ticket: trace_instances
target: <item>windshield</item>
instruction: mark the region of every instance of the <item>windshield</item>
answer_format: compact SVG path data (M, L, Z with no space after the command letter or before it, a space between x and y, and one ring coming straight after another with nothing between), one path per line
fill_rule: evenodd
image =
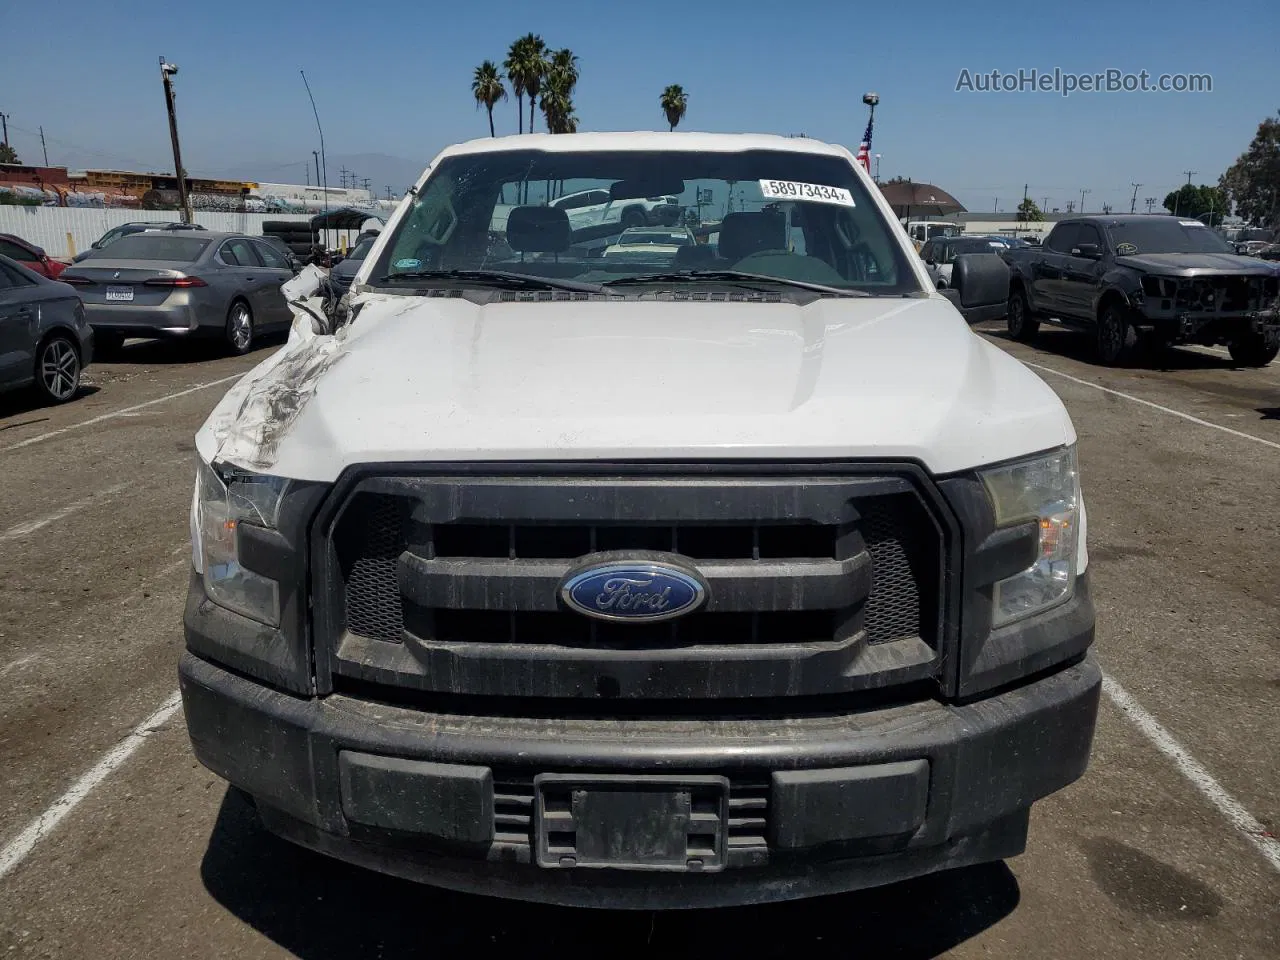
M1232 253L1236 252L1215 232L1197 221L1184 221L1169 217L1152 217L1148 219L1118 222L1108 226L1107 230L1117 254L1121 256L1148 254L1204 253Z
M872 202L849 162L839 156L785 151L685 152L511 150L448 157L438 165L394 230L371 274L374 285L478 284L475 274L460 278L457 271L504 271L553 280L604 284L617 279L655 275L654 286L667 287L710 281L709 272L733 270L758 276L886 295L918 293L921 288L888 224ZM649 247L618 258L607 251L623 244ZM671 277L671 273L701 270L703 277ZM644 286L627 285L628 296L644 293ZM456 271L449 279L430 275L439 271Z
M366 238L358 243L347 255L345 259L355 262L362 261L367 257L375 242L375 238Z
M621 245L663 245L686 246L693 245L695 241L690 233L677 231L660 231L640 229L628 229L622 233L617 242Z
M111 244L110 259L184 261L188 262L196 260L210 241L206 239L158 232L137 233L122 237Z

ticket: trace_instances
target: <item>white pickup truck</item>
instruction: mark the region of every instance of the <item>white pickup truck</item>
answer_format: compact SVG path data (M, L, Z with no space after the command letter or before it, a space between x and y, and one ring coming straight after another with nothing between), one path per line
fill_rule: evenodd
M309 274L285 286L297 317L288 343L233 386L198 433L199 469L192 509L193 562L179 679L196 757L253 798L266 827L298 843L359 864L450 888L563 904L647 909L758 902L830 893L1015 855L1025 847L1031 803L1080 777L1088 762L1100 687L1074 430L1060 399L1026 367L971 332L952 301L937 291L875 186L844 147L770 136L640 133L509 137L452 146L437 157L378 239L334 319L320 311ZM537 183L609 182L610 196L734 197L734 211L692 229L719 242L682 245L643 261L575 255L576 229L567 211L535 200L509 210L500 249L489 231L495 202Z

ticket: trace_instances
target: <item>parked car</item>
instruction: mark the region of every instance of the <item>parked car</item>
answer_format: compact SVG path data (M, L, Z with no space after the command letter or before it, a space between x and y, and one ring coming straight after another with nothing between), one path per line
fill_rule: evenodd
M192 508L193 559L179 672L185 719L196 758L252 796L263 825L301 845L407 878L494 895L599 908L687 908L827 895L1012 856L1025 848L1031 805L1083 775L1101 692L1075 432L1062 401L1030 368L970 330L948 296L936 291L870 176L845 147L786 137L664 133L559 134L545 151L524 135L451 147L435 158L358 274L351 327L300 308L291 342L232 386L194 438L200 461ZM743 205L696 228L719 230L716 266L685 271L577 254L568 211L535 202L508 212L505 256L496 259L488 235L495 198L577 177L629 183L627 196L682 195L692 183ZM1007 294L1007 268L997 256L970 255L961 262L992 281L997 305ZM324 278L305 270L291 292L304 299Z
M919 255L925 262L938 289L945 289L950 283L954 259L961 254L983 254L998 255L999 251L1009 248L1004 243L985 237L957 236L942 236L925 241Z
M158 231L137 233L113 242L108 250L68 268L61 278L77 287L102 352L118 348L126 337L220 337L235 354L247 353L260 333L289 326L292 316L279 286L295 275L284 255L260 237L207 231L192 233Z
M334 290L334 295L339 298L349 290L352 282L377 239L377 235L368 235L359 240L349 253L330 269L329 278Z
M151 221L137 221L120 225L109 230L91 244L88 250L82 251L73 258L73 262L77 263L92 256L98 251L103 249L121 238L146 231L205 231L205 227L199 224L191 223Z
M1256 256L1272 245L1269 241L1261 240L1249 240L1235 243L1235 250L1237 254L1248 256Z
M74 398L79 389L82 371L93 359L93 336L81 300L72 286L49 278L8 257L0 255L0 391L31 387L48 403L62 403Z
M0 256L6 256L48 279L56 279L65 269L68 264L65 260L48 257L44 249L13 234L0 234Z
M609 228L625 228L649 225L674 226L680 219L681 211L678 196L631 197L624 182L609 188L599 188L571 193L552 200L545 205L566 212L571 229L579 239L611 232ZM494 209L490 229L494 233L505 232L507 217L516 204L497 204Z
M633 227L625 230L603 252L604 258L615 262L622 259L648 261L673 261L682 248L692 248L696 243L693 231L684 227Z
M302 261L284 240L275 236L262 235L259 239L276 249L289 264L291 270L296 274L304 265Z
M1091 332L1099 359L1106 365L1120 364L1131 355L1140 335L1157 345L1188 343L1208 345L1224 343L1239 365L1259 367L1270 363L1280 350L1280 271L1257 258L1240 256L1216 232L1201 222L1168 216L1130 215L1081 217L1056 223L1040 250L1007 250L1003 255L1013 271L1006 319L1010 335L1022 341L1033 338L1043 320Z

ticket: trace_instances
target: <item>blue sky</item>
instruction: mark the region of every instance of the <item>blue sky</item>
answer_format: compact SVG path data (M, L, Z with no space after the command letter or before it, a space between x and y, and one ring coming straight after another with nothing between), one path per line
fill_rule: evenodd
M179 63L178 100L185 164L192 172L298 182L318 139L298 68L306 68L324 122L331 185L343 160L381 187L393 177L406 182L442 145L487 134L486 120L470 98L470 72L485 57L500 61L511 39L532 29L553 48L569 46L582 58L577 110L582 130L663 129L657 96L668 82L684 85L691 105L682 130L803 132L857 148L866 120L863 91L880 93L873 151L882 154L881 175L932 181L953 191L973 210L1013 209L1027 182L1032 196L1058 207L1089 189L1085 207L1128 206L1131 181L1140 181L1139 197L1162 196L1196 170L1195 182L1213 182L1247 145L1261 120L1280 108L1280 1L1240 0L1213 5L1176 0L1160 4L1080 1L1069 4L988 2L849 3L826 0L608 3L565 0L441 4L390 0L364 7L350 2L174 4L70 0L35 25L28 43L10 16L0 67L0 111L10 115L10 140L27 162L40 160L38 126L44 125L51 162L77 166L172 169L156 58ZM1212 74L1213 93L957 93L959 73L1055 68L1080 73L1106 70ZM498 133L516 132L515 100L497 108Z

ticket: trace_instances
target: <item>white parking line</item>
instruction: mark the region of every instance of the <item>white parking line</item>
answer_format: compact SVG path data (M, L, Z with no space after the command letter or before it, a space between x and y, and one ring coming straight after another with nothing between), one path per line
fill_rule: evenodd
M0 880L20 865L40 841L47 835L98 786L139 748L143 742L173 716L181 707L180 695L176 690L159 708L135 727L133 731L108 752L86 773L34 820L12 841L0 850Z
M1118 683L1109 676L1104 676L1103 689L1109 698L1156 748L1172 760L1179 771L1244 837L1258 849L1273 868L1280 872L1280 840L1270 834L1261 822L1228 793L1206 769L1147 711Z
M0 532L0 543L22 538L46 526L64 519L91 505L101 498L108 497L120 492L128 487L130 483L120 483L95 492L89 496L73 502L55 511L40 518L22 523Z
M1061 371L1019 358L1022 363L1030 368L1056 376L1078 384L1146 406L1199 425L1213 429L1278 450L1280 450L1280 442L1273 441L1205 420L1172 408L1101 385L1095 382L1072 376Z
M244 374L239 373L234 375L204 383L120 410L100 415L81 422L47 432L4 447L0 447L0 453L8 452L41 442L77 429L97 424L112 419L129 416L140 410L194 393L199 391L231 382L240 379Z

